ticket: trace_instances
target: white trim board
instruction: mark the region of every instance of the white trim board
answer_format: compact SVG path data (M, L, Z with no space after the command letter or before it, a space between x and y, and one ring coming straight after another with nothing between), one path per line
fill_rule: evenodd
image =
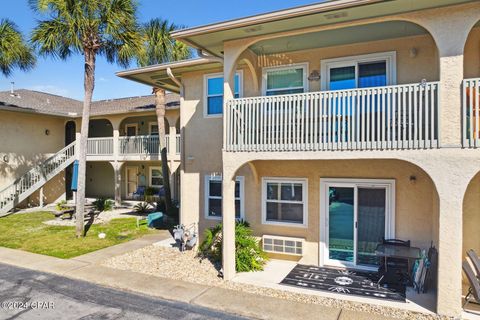
M395 238L395 215L396 183L394 179L367 179L345 178L320 178L320 226L319 230L320 234L319 253L319 265L321 266L328 265L348 267L360 267L357 265L338 263L328 259L328 231L327 227L328 223L327 219L327 215L329 207L329 201L327 197L327 191L329 186L334 185L339 185L347 187L351 187L355 189L355 194L358 187L365 187L386 188L386 205L385 228L385 238ZM356 232L354 232L354 244L356 247ZM355 205L355 211L356 211L356 203ZM357 213L355 212L355 217Z

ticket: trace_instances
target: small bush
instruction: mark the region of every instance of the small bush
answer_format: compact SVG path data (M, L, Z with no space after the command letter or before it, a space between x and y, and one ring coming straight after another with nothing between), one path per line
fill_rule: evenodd
M149 212L152 208L152 207L149 203L145 202L141 202L137 204L134 207L135 212L139 214L143 214Z
M95 210L98 211L102 212L105 211L110 211L113 209L114 203L111 199L97 198L93 203Z
M256 238L252 236L252 231L250 228L248 223L244 221L236 222L235 229L235 248L236 256L235 260L237 272L241 272L258 271L263 270L265 264L268 258L265 252L263 251ZM211 260L215 263L221 263L222 257L222 224L219 224L207 230L206 229L204 234L205 238L199 248L201 255Z
M56 210L58 211L62 211L67 209L66 205L67 203L67 201L66 200L62 200L56 203Z

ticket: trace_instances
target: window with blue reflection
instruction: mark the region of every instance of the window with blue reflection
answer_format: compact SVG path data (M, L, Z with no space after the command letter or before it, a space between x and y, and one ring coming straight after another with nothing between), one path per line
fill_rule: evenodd
M361 88L372 87L387 86L386 63L387 62L383 61L381 62L367 63L363 63L358 65L358 87Z
M334 68L330 69L330 90L338 90L351 89L356 88L355 66L349 66L345 67Z
M215 115L222 114L223 110L223 88L224 82L223 77L209 77L207 80L207 114L210 115ZM234 84L234 97L237 98L241 95L239 93L240 91L240 75L236 73Z

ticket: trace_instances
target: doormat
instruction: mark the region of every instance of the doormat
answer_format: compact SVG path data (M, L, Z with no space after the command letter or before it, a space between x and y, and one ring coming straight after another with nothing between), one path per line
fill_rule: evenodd
M406 296L406 286L402 284L392 288L391 286L387 288L377 285L379 278L376 272L368 272L349 269L345 269L321 267L302 265L297 265L281 282L281 284L304 288L324 291L349 295L353 295L366 297L405 302Z

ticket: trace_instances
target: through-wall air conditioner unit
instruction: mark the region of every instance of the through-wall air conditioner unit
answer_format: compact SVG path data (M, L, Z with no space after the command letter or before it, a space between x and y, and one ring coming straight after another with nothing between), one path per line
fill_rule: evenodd
M303 254L304 238L299 238L287 237L268 235L262 235L262 242L263 250L266 252L281 254L302 256Z

